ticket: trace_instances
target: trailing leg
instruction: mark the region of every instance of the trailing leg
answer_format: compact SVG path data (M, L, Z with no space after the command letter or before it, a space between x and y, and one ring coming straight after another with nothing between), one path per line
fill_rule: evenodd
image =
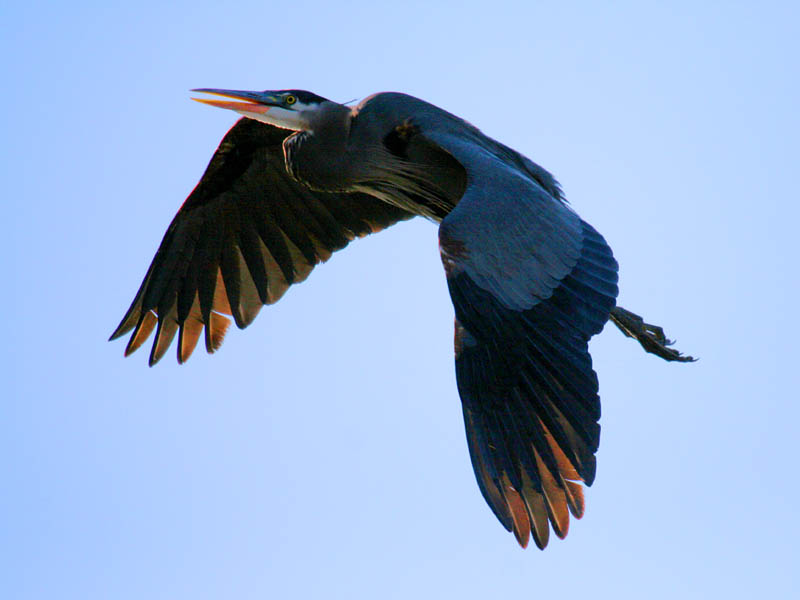
M646 352L654 354L668 361L691 362L697 360L691 356L684 355L676 349L668 347L675 343L666 337L661 327L644 322L643 318L617 305L611 311L609 319L627 336L637 340Z

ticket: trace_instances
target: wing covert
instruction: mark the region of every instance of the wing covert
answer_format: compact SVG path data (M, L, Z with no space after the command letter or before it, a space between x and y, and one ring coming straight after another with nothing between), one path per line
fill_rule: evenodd
M214 352L222 343L231 315L240 329L252 322L262 305L276 302L292 284L303 281L317 263L326 261L333 252L346 246L353 239L375 232L414 215L364 194L324 193L312 191L292 179L285 170L282 142L291 133L244 117L226 134L201 179L170 224L132 304L110 339L115 339L132 331L125 355L137 350L155 329L155 336L149 361L153 366L164 354L177 334L179 363L187 360L204 331L207 352Z

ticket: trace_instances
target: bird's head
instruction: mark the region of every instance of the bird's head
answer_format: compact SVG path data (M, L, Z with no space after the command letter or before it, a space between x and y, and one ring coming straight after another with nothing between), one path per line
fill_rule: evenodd
M206 93L241 100L237 102L215 100L200 98L192 98L196 101L216 107L232 110L248 118L264 122L282 128L297 131L301 131L310 129L313 116L328 100L308 91L300 90L288 90L266 91L261 92L219 89L199 88L190 91Z

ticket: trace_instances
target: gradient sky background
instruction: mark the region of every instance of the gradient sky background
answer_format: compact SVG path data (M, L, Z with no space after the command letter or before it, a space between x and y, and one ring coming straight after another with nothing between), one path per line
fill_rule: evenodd
M0 7L2 72L0 169L5 207L0 248L5 272L0 370L8 391L0 407L0 597L13 599L322 598L784 598L798 589L798 465L797 263L800 13L795 2L565 3L289 2L239 0L222 9L221 3L6 2ZM199 351L181 368L172 353L150 370L145 350L123 360L124 342L105 342L131 300L169 222L236 115L190 102L188 89L201 86L252 89L300 87L343 102L383 90L406 91L456 113L554 172L577 211L607 237L621 265L620 304L665 327L680 349L702 357L696 365L669 364L646 354L611 326L590 344L604 402L597 480L587 494L587 513L565 540L521 552L479 495L468 457L452 361L452 310L437 250L436 226L419 220L353 244L262 314L246 332L234 330L214 357Z

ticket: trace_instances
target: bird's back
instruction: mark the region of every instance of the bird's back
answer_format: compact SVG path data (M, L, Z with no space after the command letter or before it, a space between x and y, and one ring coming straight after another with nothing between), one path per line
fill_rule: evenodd
M486 135L468 121L425 101L406 94L395 92L382 92L367 97L353 109L353 129L351 134L357 141L385 136L392 132L386 128L390 123L397 127L407 126L424 135L443 136L458 141L463 150L462 161L469 161L468 153L487 154L496 160L496 164L488 167L486 173L474 173L474 177L491 177L493 169L500 165L517 170L519 174L534 181L555 200L565 201L560 185L551 173L519 152Z

